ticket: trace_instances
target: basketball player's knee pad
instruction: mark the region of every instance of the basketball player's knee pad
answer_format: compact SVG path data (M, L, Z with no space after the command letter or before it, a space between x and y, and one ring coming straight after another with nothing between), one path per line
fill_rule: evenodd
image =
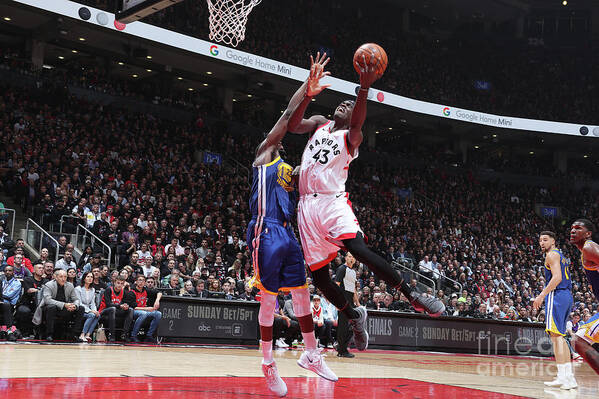
M277 296L270 294L266 292L262 291L261 293L260 308L258 318L260 326L272 326L274 321L274 311L276 304Z
M292 301L295 314L298 318L306 315L311 314L310 301L310 296L308 288L303 288L301 289L296 289L292 291Z

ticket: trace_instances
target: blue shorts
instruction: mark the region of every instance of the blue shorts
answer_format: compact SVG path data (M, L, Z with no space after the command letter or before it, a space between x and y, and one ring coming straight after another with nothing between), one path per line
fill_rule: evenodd
M566 325L569 318L570 312L573 305L573 298L570 290L564 289L556 289L548 294L545 298L546 320L546 332L549 332L564 336L566 335Z
M592 289L595 296L595 298L599 299L599 270L591 270L585 269L585 271L587 278L589 282L592 285Z
M252 258L254 274L250 283L265 291L276 295L279 290L284 291L307 287L306 280L306 270L301 248L293 232L291 225L271 218L263 218L262 223L257 223L256 219L252 219L248 225L247 242Z

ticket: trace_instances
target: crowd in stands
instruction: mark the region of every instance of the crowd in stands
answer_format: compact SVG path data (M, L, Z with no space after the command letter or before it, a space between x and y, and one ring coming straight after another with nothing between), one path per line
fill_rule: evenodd
M116 271L103 266L105 255L99 247L77 248L84 252L79 258L65 235L59 238L59 247L43 249L39 260L30 259L19 240L0 255L0 267L4 273L3 294L16 311L16 323L28 334L32 327L28 319L39 321L52 338L53 319L74 323L78 340L86 340L101 317L114 340L116 318L126 331L136 333L135 321L147 319L132 308L141 307L156 320L160 294L247 300L256 300L256 292L248 283L254 269L245 242L245 230L250 217L248 209L249 186L247 176L224 165L203 163L196 151L203 149L229 156L250 167L259 137L234 135L204 124L167 122L148 114L139 114L78 99L56 87L44 92L5 85L0 87L0 169L4 172L0 180L3 193L12 196L25 212L48 226L71 214L69 225L84 224L110 246ZM561 245L572 261L571 275L574 282L575 309L583 319L597 311L597 303L582 272L577 251L565 243L568 226L550 226L533 212L535 203L549 203L575 210L594 221L599 214L594 196L557 186L543 188L478 181L471 172L453 171L438 161L426 168L367 162L360 158L352 165L347 187L356 214L372 248L390 261L396 261L434 280L436 290L427 289L446 303L448 315L543 322L546 314L533 312L531 302L544 286L543 263L537 241L540 230L556 228ZM397 311L413 311L408 302L361 264L357 268L359 301L369 308ZM47 280L53 283L42 299L55 310L35 319L37 292ZM289 163L298 164L303 142L292 139L286 143ZM293 319L281 298L281 320ZM62 304L71 304L76 295L85 306L76 309ZM331 264L332 273L344 262L342 253ZM288 342L294 336L291 321L285 333ZM416 291L426 289L415 280L411 283ZM56 265L51 259L56 250L61 256ZM53 95L54 101L48 104L41 96ZM92 305L91 288L100 301ZM144 302L137 293L148 289Z
M452 36L444 39L401 31L402 9L385 2L384 6L393 8L382 14L379 7L366 7L358 1L343 1L317 2L313 0L302 0L294 7L281 7L275 3L260 3L248 17L246 39L239 45L239 49L295 65L304 66L306 56L317 49L326 50L333 58L328 67L334 76L357 82L357 76L352 67L353 52L364 42L380 43L388 54L389 66L385 75L375 87L411 98L495 114L589 124L598 124L599 88L593 82L599 78L597 69L592 67L596 61L596 55L580 41L574 50L528 46L528 38L505 41L506 31L496 34L457 28ZM145 18L145 22L207 40L209 32L207 6L202 2L183 2ZM114 12L114 2L105 0L85 0L81 2ZM431 28L412 23L425 32ZM355 34L356 25L360 30L360 35Z

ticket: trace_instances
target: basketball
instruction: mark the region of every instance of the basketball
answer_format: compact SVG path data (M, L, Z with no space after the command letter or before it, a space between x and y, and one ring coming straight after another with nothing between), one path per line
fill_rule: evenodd
M374 67L377 75L381 77L387 68L388 60L385 50L377 44L373 43L367 43L362 45L354 52L353 63L355 70L359 73L361 72L359 68L367 65Z

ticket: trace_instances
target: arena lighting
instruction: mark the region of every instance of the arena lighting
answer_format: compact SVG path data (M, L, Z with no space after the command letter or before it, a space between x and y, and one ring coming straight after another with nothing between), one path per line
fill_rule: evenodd
M152 72L152 70L150 69L146 69L147 72Z
M139 76L137 74L133 74L132 76L133 78L137 78Z
M389 127L388 130L390 130L390 131L394 129L391 127Z
M234 102L238 101L234 98L231 100Z
M474 146L475 149L479 149L479 146L477 145Z
M247 95L248 98L252 98L252 95L250 94Z
M498 136L495 134L493 134L492 137L495 138Z
M4 17L3 19L6 21L11 21L11 18L9 17Z
M534 151L530 151L529 153L530 155L534 155Z
M183 78L181 77L176 78L179 80L183 80Z
M121 66L125 65L124 64L123 62L118 62L117 64Z
M193 91L194 89L190 87L191 88L188 88L189 91Z
M79 51L75 50L70 51L75 54L78 53L78 52Z
M148 59L152 59L152 56L151 55L147 55L146 58Z
M582 157L584 158L588 158L590 156L586 154Z
M206 74L211 75L212 75L212 72L211 71L207 71Z
M563 6L567 6L568 2L567 0L564 0L562 3Z
M205 83L202 85L206 87L209 85L206 83Z
M61 60L64 60L64 56L59 56L57 57Z
M85 41L86 39L82 37L79 37L79 41Z

